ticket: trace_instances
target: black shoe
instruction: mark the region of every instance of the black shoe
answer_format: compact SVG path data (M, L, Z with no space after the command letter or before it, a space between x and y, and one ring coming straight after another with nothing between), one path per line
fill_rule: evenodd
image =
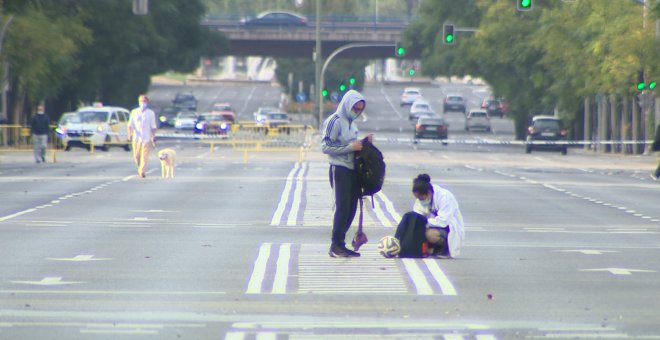
M344 253L345 251L348 255L348 257L360 257L361 255L361 254L352 250L348 249L344 247Z
M46 161L44 156L41 157L43 163L44 162L45 164Z
M335 257L347 257L349 256L345 249L345 247L341 247L334 244L333 243L330 247L329 252L329 256L334 258Z

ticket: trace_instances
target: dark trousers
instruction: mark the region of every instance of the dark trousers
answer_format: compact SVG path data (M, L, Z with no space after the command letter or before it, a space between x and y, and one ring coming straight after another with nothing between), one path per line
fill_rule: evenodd
M357 172L341 166L331 165L329 170L330 184L334 190L335 200L335 212L333 221L332 238L332 244L344 247L345 243L346 234L351 225L356 214L359 195L359 189Z

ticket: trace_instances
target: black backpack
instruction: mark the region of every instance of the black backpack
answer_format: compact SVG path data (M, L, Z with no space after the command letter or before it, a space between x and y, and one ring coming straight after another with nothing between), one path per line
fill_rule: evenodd
M400 246L400 251L398 256L402 258L420 258L425 256L423 246L426 241L426 230L427 218L414 212L407 212L402 218L396 230L395 237L399 240Z
M362 140L363 147L361 151L355 153L355 165L358 175L359 183L361 190L361 196L368 196L373 195L381 190L384 182L386 165L381 151L375 147L372 143L368 141L368 137Z

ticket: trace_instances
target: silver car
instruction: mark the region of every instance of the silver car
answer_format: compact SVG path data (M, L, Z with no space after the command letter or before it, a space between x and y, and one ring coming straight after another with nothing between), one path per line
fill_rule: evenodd
M470 110L466 117L465 122L465 130L470 131L476 129L487 131L491 131L491 124L489 116L485 110Z

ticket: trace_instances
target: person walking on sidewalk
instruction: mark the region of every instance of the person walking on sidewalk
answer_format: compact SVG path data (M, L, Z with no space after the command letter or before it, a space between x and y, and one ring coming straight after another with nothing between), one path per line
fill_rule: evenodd
M134 160L137 167L138 176L144 178L146 177L145 173L149 155L151 148L155 147L155 135L157 127L154 111L148 108L149 98L145 95L140 95L138 99L139 106L131 111L128 127L128 135L129 141L132 141L133 155Z
M366 105L364 97L358 92L350 89L344 96L333 114L324 121L323 125L322 152L328 155L330 167L329 172L330 186L334 189L335 207L330 249L328 254L332 257L359 257L359 253L346 248L345 243L346 234L351 225L356 214L360 191L357 172L355 168L354 153L362 149L362 142L358 140L358 129L356 123L357 118L361 115ZM374 136L370 134L366 137L372 142Z
M652 150L656 152L660 152L660 123L656 128L654 141L652 145ZM658 180L660 177L660 155L658 155L658 164L655 171L651 174L651 176L654 180Z
M39 104L37 109L37 113L32 117L30 126L34 151L34 155L36 163L44 163L46 162L45 158L48 141L48 135L50 131L50 124L48 116L45 113L44 105Z

